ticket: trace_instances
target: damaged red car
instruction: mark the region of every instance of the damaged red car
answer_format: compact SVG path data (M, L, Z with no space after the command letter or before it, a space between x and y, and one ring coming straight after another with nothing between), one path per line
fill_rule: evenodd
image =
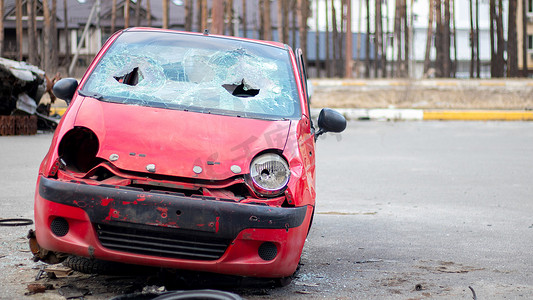
M321 111L316 130L311 120L302 55L284 44L230 37L145 28L133 28L116 33L105 44L79 83L74 79L63 79L54 85L54 94L70 103L69 107L56 130L49 151L40 167L35 199L36 240L41 253L65 254L124 263L255 277L282 278L295 273L312 220L315 204L315 139L324 132L341 132L346 126L345 117L328 108Z

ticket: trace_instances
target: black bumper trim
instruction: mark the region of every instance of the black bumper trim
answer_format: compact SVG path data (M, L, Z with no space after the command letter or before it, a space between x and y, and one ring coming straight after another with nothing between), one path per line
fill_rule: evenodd
M97 224L106 224L130 227L158 227L190 234L191 229L201 236L234 239L242 230L251 228L264 229L286 229L298 227L302 224L307 212L307 206L287 208L235 203L224 201L195 199L190 197L177 195L143 192L118 187L88 185L83 183L65 182L40 176L39 193L41 197L49 201L83 209L89 216L92 223Z

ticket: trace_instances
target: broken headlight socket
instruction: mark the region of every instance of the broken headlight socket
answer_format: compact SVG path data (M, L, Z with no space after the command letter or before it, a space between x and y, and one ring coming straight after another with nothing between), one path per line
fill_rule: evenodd
M274 197L283 194L286 188L290 178L290 172L289 165L283 157L277 154L268 152L261 154L253 159L250 165L250 173L246 176L248 182L253 188L258 195L265 197Z

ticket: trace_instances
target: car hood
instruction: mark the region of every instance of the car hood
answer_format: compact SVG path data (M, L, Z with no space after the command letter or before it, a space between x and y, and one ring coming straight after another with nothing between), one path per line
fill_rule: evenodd
M117 167L124 170L139 172L152 172L156 174L214 180L223 180L239 174L249 173L249 166L252 158L258 153L266 149L276 149L283 150L287 139L291 121L287 120L276 121L253 119L174 110L103 102L86 96L76 116L75 126L87 127L95 132L99 141L98 157L110 161Z

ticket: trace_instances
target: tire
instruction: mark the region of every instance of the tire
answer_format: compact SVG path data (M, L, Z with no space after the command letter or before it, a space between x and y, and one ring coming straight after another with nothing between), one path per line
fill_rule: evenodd
M122 273L126 273L132 269L132 266L124 264L113 262L88 258L84 257L76 256L68 256L66 260L62 263L66 266L76 271L88 274L113 275L121 274Z

